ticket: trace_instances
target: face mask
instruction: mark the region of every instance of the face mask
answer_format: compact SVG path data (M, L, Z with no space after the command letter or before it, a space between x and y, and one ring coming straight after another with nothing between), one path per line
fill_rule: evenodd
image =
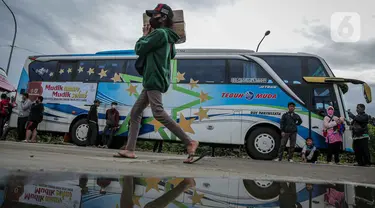
M155 29L160 27L161 24L162 23L158 21L162 18L160 17L155 17L157 18L151 17L153 18L150 18L149 22L151 26L151 27Z
M334 111L335 110L329 109L328 111L328 115L331 116L333 115Z

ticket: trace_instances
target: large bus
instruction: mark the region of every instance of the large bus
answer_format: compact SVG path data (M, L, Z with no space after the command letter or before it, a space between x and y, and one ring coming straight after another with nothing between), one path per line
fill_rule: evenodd
M359 84L363 85L363 93L367 104L372 101L371 88L360 80L336 78L324 59L316 55L303 53L261 53L248 50L224 49L179 49L175 58L171 62L171 84L169 90L162 96L165 109L189 136L203 143L231 146L245 145L248 155L255 159L269 160L275 158L280 144L280 133L279 123L282 114L287 111L287 102L296 102L296 111L304 122L298 127L297 148L304 146L306 137L312 137L317 148L325 148L326 144L322 132L323 117L327 106L334 106L336 115L349 119L344 100L343 86L347 83ZM96 98L103 102L99 109L99 129L101 133L105 125L105 112L113 101L119 103L120 120L121 126L117 132L117 136L127 136L130 110L142 89L142 78L134 68L136 56L133 50L120 50L116 51L103 51L91 54L45 55L28 57L23 68L17 90L19 101L21 92L28 92L32 100L39 95L43 95L45 109L44 120L38 127L39 131L70 133L73 143L80 145L85 145L88 127L86 119L89 107ZM139 139L177 141L179 139L154 119L149 106L144 110ZM343 150L353 151L350 129L348 127L344 135ZM11 118L10 127L16 127L18 112L15 108Z

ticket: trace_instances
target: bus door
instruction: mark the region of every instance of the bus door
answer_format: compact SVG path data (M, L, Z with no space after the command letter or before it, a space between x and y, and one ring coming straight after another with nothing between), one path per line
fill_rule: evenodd
M334 115L339 117L344 115L340 115L340 110L338 104L337 95L336 95L332 84L312 84L311 87L311 93L312 97L311 102L312 102L310 119L311 127L310 129L314 142L319 142L317 146L321 147L325 146L325 141L323 141L321 136L317 135L322 135L323 129L323 120L327 110L329 106L333 106L335 111L334 110ZM313 138L317 136L319 138Z
M312 108L312 98L311 93L312 95L312 89L311 85L305 84L300 84L296 85L289 85L289 88L304 102L302 103L298 103L300 102L295 103L297 104L295 111L301 116L302 122L301 126L303 126L303 129L307 129L307 131L299 131L298 134L303 138L301 139L297 139L296 145L299 147L303 147L305 144L305 140L307 137L311 137L312 133L311 132L311 114L313 113ZM289 146L289 142L288 140L287 146Z
M341 78L333 77L303 77L304 81L311 84L313 88L313 100L312 98L313 106L312 110L316 113L311 115L311 121L311 130L317 133L322 133L322 125L323 121L319 122L322 124L318 125L319 119L314 118L320 114L324 117L326 108L331 105L335 108L335 116L341 116L346 117L344 107L343 102L344 103L342 92L340 95L341 90L335 90L334 85L339 86L347 83L358 84L362 85L363 89L363 94L364 98L367 103L372 103L372 98L371 89L368 84L362 81L354 79ZM351 149L352 143L351 133L347 125L343 140L343 146L346 148ZM341 109L338 109L340 105Z

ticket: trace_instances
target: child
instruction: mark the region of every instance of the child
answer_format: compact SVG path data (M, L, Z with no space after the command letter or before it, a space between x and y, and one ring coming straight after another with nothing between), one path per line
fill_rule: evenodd
M344 118L339 118L336 116L334 116L334 108L330 105L327 110L327 116L324 117L324 122L323 126L324 134L326 138L326 142L328 145L327 163L332 164L332 156L334 156L335 163L339 165L339 155L342 148L343 134L345 129L344 122Z
M312 163L316 163L319 156L319 152L314 145L313 142L312 138L308 138L307 137L305 146L303 147L302 154L302 161L305 162Z

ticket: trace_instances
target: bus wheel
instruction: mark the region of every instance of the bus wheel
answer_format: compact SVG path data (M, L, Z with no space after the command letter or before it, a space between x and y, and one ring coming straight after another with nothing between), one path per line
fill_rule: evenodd
M86 144L88 129L88 124L86 119L80 119L73 125L71 134L73 142L77 145L80 146L85 146Z
M270 160L274 159L277 155L279 146L280 146L280 136L277 132L277 131L272 128L269 128L262 127L258 128L255 128L249 135L246 142L246 150L249 156L254 159L266 160Z
M245 188L249 195L250 195L257 200L262 201L262 200L266 200L267 201L272 200L279 196L280 190L279 183L270 181L259 181L247 180L243 180L243 184Z

